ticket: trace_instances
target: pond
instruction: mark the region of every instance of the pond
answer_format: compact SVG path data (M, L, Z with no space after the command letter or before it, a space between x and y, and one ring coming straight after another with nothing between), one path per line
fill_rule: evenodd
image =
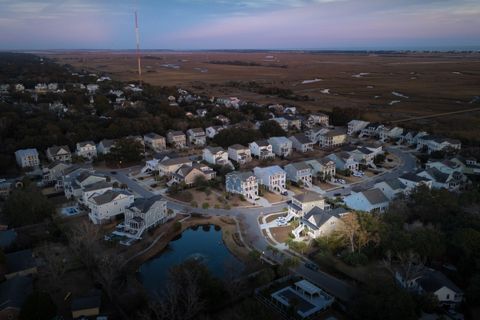
M140 266L138 275L140 281L148 292L152 294L160 293L166 284L168 277L168 273L170 268L183 262L189 259L196 259L202 261L209 269L213 275L220 278L224 276L226 268L230 271L233 265L237 269L240 274L244 267L240 260L233 256L224 243L222 239L222 232L220 228L213 225L205 225L190 228L186 230L178 237L170 242L166 249Z

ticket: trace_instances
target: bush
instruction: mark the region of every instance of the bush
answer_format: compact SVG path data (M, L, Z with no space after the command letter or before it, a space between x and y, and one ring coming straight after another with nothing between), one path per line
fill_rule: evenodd
M190 204L192 207L197 208L198 207L198 203L195 201L191 201Z
M355 266L364 265L368 263L368 258L365 254L357 252L353 253L347 252L349 253L342 254L341 257L342 261L351 266Z
M208 209L210 207L209 203L205 202L202 204L202 208L204 209Z
M179 232L182 228L182 223L180 221L176 221L173 226L174 233L175 232Z

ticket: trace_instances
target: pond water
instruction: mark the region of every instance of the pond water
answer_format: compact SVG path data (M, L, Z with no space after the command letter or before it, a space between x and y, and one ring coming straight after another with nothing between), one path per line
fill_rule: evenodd
M141 265L138 275L141 282L147 291L151 294L155 294L160 293L166 284L168 277L168 272L171 267L179 264L189 259L197 259L203 262L209 269L213 275L220 278L224 276L226 268L230 273L233 265L239 273L243 270L243 266L242 262L232 255L223 242L221 229L212 225L205 225L187 229L177 238L171 241L165 250Z

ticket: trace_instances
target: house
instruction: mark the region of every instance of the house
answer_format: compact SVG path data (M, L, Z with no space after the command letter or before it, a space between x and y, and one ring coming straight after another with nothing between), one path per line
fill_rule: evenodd
M31 149L21 149L16 151L15 154L16 161L19 167L24 168L28 168L38 166L40 165L39 156L37 149L33 148L29 148Z
M292 152L292 141L285 137L281 136L282 137L272 137L268 139L268 143L272 145L272 150L275 154L276 155L280 157L288 157Z
M374 166L374 161L377 154L376 152L368 148L363 146L357 147L351 146L348 146L342 150L346 152L347 152L360 164L368 166L368 165L373 166Z
M87 187L101 183L106 183L107 179L103 176L93 174L93 169L88 169L76 167L74 167L67 169L62 179L62 183L65 195L67 199L75 198L79 199L83 197L83 192Z
M256 177L253 172L249 171L241 172L235 171L227 174L226 177L226 191L230 193L239 194L243 196L246 200L252 203L259 199L258 194L258 182Z
M290 137L288 138L292 141L292 145L293 149L299 152L303 153L311 151L313 151L314 145L314 144L304 133L300 133Z
M397 282L402 288L422 294L431 294L436 297L440 305L452 308L454 308L460 304L463 300L464 292L442 273L439 271L429 268L426 269L418 273L420 274L412 279L406 279L404 272L397 270L395 273L395 278Z
M320 136L325 134L330 131L328 130L330 129L323 127L315 126L305 131L305 134L307 137L309 139L315 144L319 142Z
M174 184L184 184L187 186L192 186L196 183L198 178L201 177L206 181L210 181L216 177L216 173L213 169L206 165L195 163L191 165L183 165L172 175L172 179L167 183L170 186Z
M173 218L174 218L175 214L167 209L167 201L163 200L161 196L156 196L147 199L141 198L136 199L132 205L128 207L125 213L125 218L124 222L125 230L132 237L136 239L141 239L141 237L145 231L156 226L164 223Z
M187 133L188 141L190 145L199 146L204 146L206 143L206 136L205 131L201 128L195 128L187 130Z
M77 200L80 205L88 208L89 202L88 202L91 197L100 195L112 190L113 190L113 186L112 184L107 182L108 181L98 181L100 182L93 183L82 187L81 190L81 195Z
M86 88L88 92L88 94L95 94L98 89L99 89L99 85L97 84L87 84Z
M0 319L5 319L11 320L18 319L21 310L27 298L33 291L33 281L31 277L27 276L17 276L0 283Z
M256 177L259 184L264 186L268 191L279 193L285 195L287 194L286 187L286 173L283 169L276 165L275 166L263 167L264 168L258 167L254 167L254 173Z
M76 152L77 156L85 158L91 160L96 157L97 157L97 151L95 143L92 141L87 141L83 142L80 142L76 144Z
M306 162L302 161L301 162L297 162L289 164L283 167L287 175L287 179L300 185L307 187L312 187L312 169Z
M283 114L288 114L295 115L297 112L297 108L293 106L286 106L283 111L285 113Z
M314 159L305 161L310 167L312 170L312 176L316 177L323 181L332 179L336 174L336 167L335 162L327 158L323 158L318 160Z
M451 159L451 161L457 164L462 168L462 172L466 175L480 175L480 163L474 158L473 157L469 158L465 158L457 155L457 156Z
M371 213L378 212L383 212L387 209L389 204L389 200L381 190L376 188L375 188L364 191L355 193L355 192L350 195L345 197L343 200L346 205L353 210L369 212Z
M59 101L55 101L57 102L49 103L49 111L54 112L58 114L60 114L68 112L68 107Z
M130 192L122 190L121 191L111 190L107 190L106 192L99 194L94 194L89 197L85 205L89 208L89 217L91 221L95 224L101 224L109 221L118 215L125 213L126 208L130 206L134 201L134 196Z
M25 86L22 84L16 84L15 87L15 91L19 92L23 92L25 90Z
M79 297L72 299L71 309L72 313L72 319L86 319L92 317L98 317L95 319L99 319L100 310L101 306L101 291L95 290L90 296Z
M357 171L358 171L359 167L359 163L355 159L350 153L343 151L342 152L334 153L327 156L326 155L326 159L328 159L334 162L336 167L337 172L338 171L344 171L348 170L352 172Z
M186 147L186 138L185 134L181 131L169 131L167 134L167 142L173 147L178 149L182 149Z
M67 169L71 167L71 164L63 162L55 162L51 163L47 166L42 168L42 174L43 172L42 181L43 185L45 186L57 183L62 177L66 171Z
M234 145L228 147L228 158L231 160L236 162L241 165L245 164L251 161L252 157L251 152L249 148L241 145L239 144L234 144Z
M193 161L188 157L181 157L177 158L173 158L164 160L158 163L158 170L160 175L163 176L170 176L174 174L180 167L185 165L187 166L191 166L193 165Z
M204 108L200 109L197 109L196 112L197 116L201 117L205 117L206 116L208 112L207 109L203 109Z
M34 89L36 94L43 94L47 93L48 89L48 87L46 83L39 83L37 84L36 84Z
M385 127L379 131L379 138L381 141L385 141L389 139L396 139L401 137L403 133L404 129L399 127L387 128L389 127Z
M347 136L344 130L342 129L333 129L335 130L330 130L324 134L319 135L318 138L318 142L320 147L325 148L332 148L345 144L347 141Z
M111 149L115 144L115 141L113 140L108 139L104 139L100 141L97 146L97 152L100 154L105 155L110 153Z
M288 129L297 130L301 130L302 122L303 117L290 114L287 114L282 117L286 120L287 120L288 124Z
M365 137L370 138L375 138L379 137L379 132L383 130L385 126L379 123L369 123L366 127L361 130L359 136L361 138Z
M234 167L228 158L228 154L223 148L219 147L210 147L210 146L203 149L203 160L210 164L223 166Z
M156 152L159 152L165 149L166 149L166 141L164 137L152 132L152 133L145 134L143 138L145 146Z
M11 279L18 276L25 276L32 275L37 273L37 264L34 258L31 250L28 249L24 250L18 251L11 253L5 255L6 273L5 271L4 277L7 279Z
M432 182L430 179L423 177L419 176L415 173L411 172L409 172L400 176L399 179L406 187L406 192L408 193L417 188L421 186L425 186L429 188L430 190L432 187Z
M329 125L329 116L325 114L321 113L311 113L304 122L304 124L307 128L311 128L315 126L321 126L328 127Z
M300 220L300 224L306 232L309 237L313 238L317 238L321 237L328 236L342 228L344 224L341 218L351 212L341 207L333 209L329 209L325 210L318 207L315 207L307 212Z
M433 152L443 151L447 151L460 150L461 148L461 143L459 140L429 135L421 136L417 141L417 150L426 149L429 154Z
M432 181L432 188L439 189L446 189L452 191L458 191L466 184L467 180L466 176L461 172L455 171L448 173L443 172L438 169L434 167L430 167L417 173L418 176L423 177Z
M288 213L287 217L302 217L311 210L316 207L323 209L329 208L329 205L325 203L325 199L319 194L315 192L307 191L305 193L293 196L291 200L288 205Z
M398 178L394 178L392 179L385 180L379 182L374 185L374 188L380 189L382 192L390 201L396 198L401 195L405 194L407 188Z
M352 120L348 123L347 128L347 135L349 135L350 136L362 131L364 129L370 124L369 122L360 120Z
M225 127L223 126L211 126L206 128L206 135L208 138L213 139L220 131L225 129Z
M58 90L58 83L49 83L47 87L49 91L52 91L53 92Z
M273 152L273 148L271 144L266 140L258 140L260 141L256 141L249 143L249 148L251 152L251 155L256 157L261 160L272 159L276 156Z
M419 139L424 136L426 136L429 134L428 133L421 131L423 132L411 131L410 131L405 134L406 135L402 135L398 138L400 138L400 142L405 143L409 145L413 146L417 145L418 139Z
M271 120L277 122L281 128L285 131L288 131L288 120L283 117L276 117Z
M230 123L230 119L227 117L223 115L218 115L214 118L219 121L224 125L228 125Z
M54 146L50 147L46 150L46 154L47 158L50 162L57 162L55 161L64 162L69 162L72 160L72 156L69 147L65 145L61 146Z

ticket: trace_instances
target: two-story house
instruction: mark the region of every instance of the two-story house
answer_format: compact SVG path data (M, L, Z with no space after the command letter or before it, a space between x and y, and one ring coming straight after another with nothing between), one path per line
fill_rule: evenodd
M194 128L187 130L187 136L189 144L195 146L204 146L206 143L206 136L205 131L201 128Z
M263 168L259 167L254 167L254 173L257 178L259 184L264 186L268 191L279 193L283 195L287 195L286 184L286 172L282 168L277 165L274 166L264 167Z
M351 136L355 134L360 132L370 124L369 122L360 120L352 120L348 123L347 128L347 135Z
M272 159L276 156L273 152L273 148L271 144L266 140L259 140L249 143L249 148L251 152L251 155L261 160Z
M308 116L304 122L305 127L310 128L314 127L315 126L321 126L328 127L329 125L329 116L325 114L321 113L313 113Z
M314 143L303 133L302 133L289 137L289 138L292 142L292 148L298 152L304 153L306 152L313 151L314 147Z
M406 185L401 182L400 179L396 178L391 178L393 179L390 179L378 182L374 185L374 188L376 188L382 191L382 192L390 201L400 196L405 194L407 189Z
M85 158L89 160L91 160L96 157L97 157L97 149L95 143L92 141L86 141L84 142L80 142L76 144L76 152L77 156Z
M202 164L195 163L191 165L183 165L172 175L172 179L166 184L170 186L174 184L183 184L187 186L191 186L195 185L200 177L205 181L213 180L216 176L216 172L213 169L206 165Z
M323 210L329 208L329 205L325 201L324 197L319 194L315 192L308 191L298 195L293 196L291 200L288 205L288 214L287 216L291 218L296 217L301 218L307 213L315 207L317 207Z
M420 176L413 172L407 172L399 177L399 179L406 187L405 193L409 193L413 190L421 186L424 186L430 189L432 188L432 182L430 179Z
M359 164L351 154L343 151L343 152L334 153L327 156L325 157L328 159L334 162L336 167L336 170L346 171L347 170L354 172L354 171L358 171L359 168Z
M146 146L155 152L159 152L165 149L166 149L166 141L164 137L152 132L145 135L144 136L144 142L145 146Z
M288 127L289 123L288 120L283 117L276 117L271 120L277 122L282 129L287 132L288 131Z
M37 149L33 148L29 148L31 149L21 149L16 151L15 154L16 161L19 167L24 168L28 168L35 167L40 165L39 155Z
M228 158L228 154L223 148L219 147L213 147L209 146L203 149L203 160L210 164L216 165L234 167Z
M343 199L344 203L350 208L357 211L363 211L372 213L376 212L381 213L385 212L389 205L389 200L381 190L376 188L375 188L360 192L354 192Z
M85 204L89 209L89 217L91 221L95 224L101 224L109 221L118 215L125 213L127 207L129 207L134 201L134 196L130 192L122 190L122 191L109 190L101 194L94 194L90 196Z
M65 145L61 146L54 146L50 147L46 150L46 154L47 158L50 162L57 162L55 161L64 162L69 162L72 160L72 156L69 147Z
M228 158L233 161L241 165L245 164L251 161L252 159L251 150L247 147L243 146L239 144L235 144L233 145L228 147Z
M258 182L256 177L253 172L249 171L241 172L235 171L227 174L225 178L226 178L226 191L230 193L239 194L243 196L246 200L252 203L259 199L258 192Z
M223 126L209 126L211 127L207 127L205 131L206 131L206 135L209 139L213 139L219 132L225 129L225 127Z
M276 155L283 158L290 156L292 152L292 141L285 137L281 136L279 137L272 137L268 139L268 143L272 145L272 150L275 154Z
M125 230L133 239L141 239L144 232L158 225L162 224L175 217L175 214L167 209L167 201L163 200L161 196L156 196L147 199L143 198L139 198L134 201L132 205L127 208L125 212L125 218L124 222Z
M304 215L300 220L300 224L306 232L309 237L313 239L332 235L335 232L341 229L344 225L342 218L350 213L349 211L341 207L333 209L329 209L325 210L318 207L314 207L314 208ZM295 234L296 238L300 235Z
M169 131L167 134L167 142L173 147L178 149L182 149L186 147L186 138L185 134L181 131Z
M311 167L312 171L312 175L317 178L321 180L331 180L336 174L336 167L335 162L327 158L321 158L323 159L318 159L306 160L305 163Z
M459 140L429 135L420 137L417 141L417 149L421 150L422 149L426 149L429 154L433 152L442 151L446 151L461 150L461 143Z
M115 140L107 139L102 139L97 145L97 152L100 154L105 155L110 153L111 149L115 144Z
M170 176L174 174L179 168L185 165L187 166L191 166L193 165L193 161L188 157L180 157L178 158L171 158L160 161L157 165L157 168L159 172L159 175L164 176Z
M330 130L324 134L319 135L318 138L318 142L320 147L323 148L331 148L339 146L345 144L347 141L347 136L344 130L342 129L333 129L335 130Z
M306 162L302 161L301 162L297 162L289 164L283 167L287 175L287 179L291 181L306 187L312 187L312 169Z

